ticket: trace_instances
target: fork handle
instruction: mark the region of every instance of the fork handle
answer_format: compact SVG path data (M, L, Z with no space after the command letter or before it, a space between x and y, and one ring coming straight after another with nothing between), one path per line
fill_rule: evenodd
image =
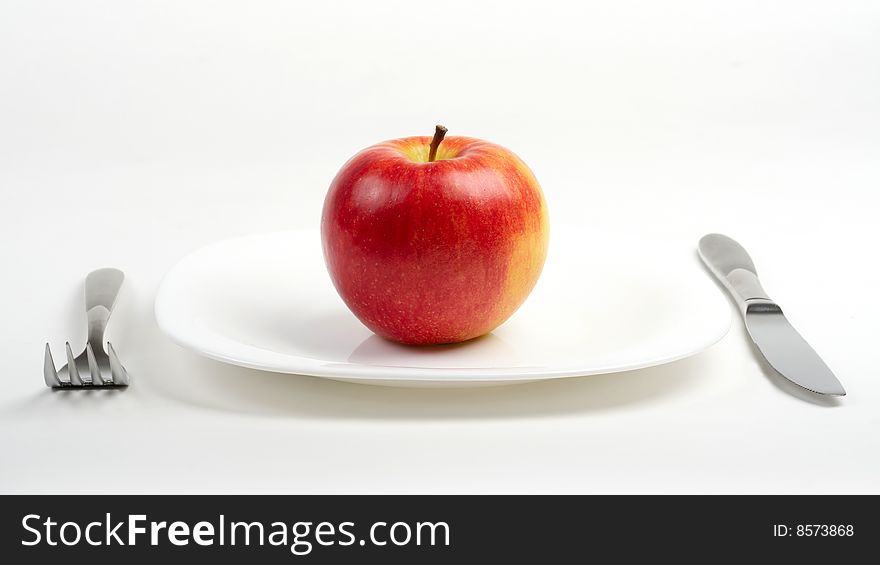
M124 278L124 272L110 267L93 271L87 275L85 283L85 296L88 325L88 340L93 349L98 347L104 351L103 340L105 329L117 298Z

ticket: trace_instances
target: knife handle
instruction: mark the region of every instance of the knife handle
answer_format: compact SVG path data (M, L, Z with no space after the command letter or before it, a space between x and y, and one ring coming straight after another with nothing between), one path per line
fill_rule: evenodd
M708 234L700 239L698 247L700 257L710 270L714 274L733 297L744 313L750 304L774 304L762 287L752 260L744 248L738 243L729 237L719 234Z

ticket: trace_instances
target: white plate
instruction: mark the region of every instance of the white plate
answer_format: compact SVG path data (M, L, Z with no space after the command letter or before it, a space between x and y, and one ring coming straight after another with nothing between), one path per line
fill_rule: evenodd
M540 281L527 301L507 322L486 337L452 346L407 347L386 341L370 332L350 313L334 289L324 266L318 231L296 231L255 235L216 243L191 254L175 266L163 280L156 299L155 312L159 327L178 343L198 353L220 361L263 370L377 384L412 386L495 384L616 372L666 363L698 353L721 339L730 327L730 306L699 264L694 249L679 242L663 242L649 236L640 241L578 228L553 229L548 259Z

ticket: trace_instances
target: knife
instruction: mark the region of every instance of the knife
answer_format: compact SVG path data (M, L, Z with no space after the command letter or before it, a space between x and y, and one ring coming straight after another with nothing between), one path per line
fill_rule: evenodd
M781 308L769 297L762 287L752 260L744 248L731 238L720 234L709 234L700 239L698 249L702 260L733 297L740 309L749 335L770 366L782 376L799 386L819 394L842 396L846 394L842 385L823 361L786 319Z

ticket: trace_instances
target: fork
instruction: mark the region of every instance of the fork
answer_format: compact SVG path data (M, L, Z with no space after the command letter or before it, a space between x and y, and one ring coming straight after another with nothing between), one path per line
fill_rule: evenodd
M69 341L65 344L67 364L56 372L49 344L46 343L44 361L44 378L47 386L54 388L125 387L130 383L129 374L121 364L113 347L109 341L106 342L106 351L103 345L106 326L115 303L124 278L123 271L111 268L105 268L88 273L85 282L85 302L88 324L88 336L85 349L74 358Z

